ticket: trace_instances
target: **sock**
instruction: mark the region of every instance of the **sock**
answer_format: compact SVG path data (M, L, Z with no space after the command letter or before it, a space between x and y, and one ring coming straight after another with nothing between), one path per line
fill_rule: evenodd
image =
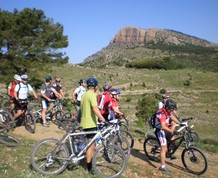
M92 168L92 164L90 163L86 163L88 171L90 171Z
M161 165L161 168L164 168L165 166L166 165Z

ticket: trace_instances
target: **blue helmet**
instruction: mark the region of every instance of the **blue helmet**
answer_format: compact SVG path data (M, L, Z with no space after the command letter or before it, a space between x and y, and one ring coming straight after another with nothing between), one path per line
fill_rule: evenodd
M87 81L87 87L94 87L98 86L98 80L94 78L89 78Z
M116 89L113 89L109 92L113 95L120 95L121 94L120 90Z
M109 91L111 88L111 86L107 84L106 83L103 87L104 92L105 91Z

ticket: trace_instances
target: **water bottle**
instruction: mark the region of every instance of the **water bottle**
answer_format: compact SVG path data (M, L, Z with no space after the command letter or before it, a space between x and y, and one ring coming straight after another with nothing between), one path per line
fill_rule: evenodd
M98 144L101 144L101 138L99 136L96 140L97 145Z

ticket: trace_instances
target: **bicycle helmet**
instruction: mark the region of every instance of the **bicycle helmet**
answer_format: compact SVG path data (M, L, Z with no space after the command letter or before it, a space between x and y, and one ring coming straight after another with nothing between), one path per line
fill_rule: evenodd
M172 110L176 110L177 108L176 102L175 102L172 100L167 100L165 106L166 107Z
M111 86L107 84L106 83L103 87L104 92L105 91L109 91L111 88Z
M166 99L170 98L169 94L166 93L162 95L163 100L164 99Z
M24 80L28 80L28 75L25 74L21 76L21 79Z
M15 74L14 77L15 80L20 81L21 81L21 77L17 74Z
M113 89L109 92L113 95L120 95L121 94L120 90L116 89Z
M52 79L53 78L49 75L45 77L45 81L48 82L50 82Z
M62 80L60 78L56 78L55 80L56 82L60 82Z
M86 80L84 79L80 79L78 82L79 84L84 83L86 83Z
M94 87L98 86L98 80L94 78L89 78L87 81L87 87Z

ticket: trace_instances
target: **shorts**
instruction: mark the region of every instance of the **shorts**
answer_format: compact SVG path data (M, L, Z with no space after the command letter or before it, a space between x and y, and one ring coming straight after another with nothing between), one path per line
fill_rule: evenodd
M172 139L174 135L161 129L160 131L160 129L156 129L155 134L158 140L160 145L163 146L167 145L168 142Z
M46 100L42 100L42 107L43 109L47 109L49 107L50 103Z
M83 129L84 132L89 131L97 131L97 127L93 127L95 128L91 128ZM97 134L93 133L95 134L87 134L86 137L89 141Z
M15 108L16 112L18 110L26 110L27 108L28 103L27 100L19 100L19 103L16 99L15 102Z

